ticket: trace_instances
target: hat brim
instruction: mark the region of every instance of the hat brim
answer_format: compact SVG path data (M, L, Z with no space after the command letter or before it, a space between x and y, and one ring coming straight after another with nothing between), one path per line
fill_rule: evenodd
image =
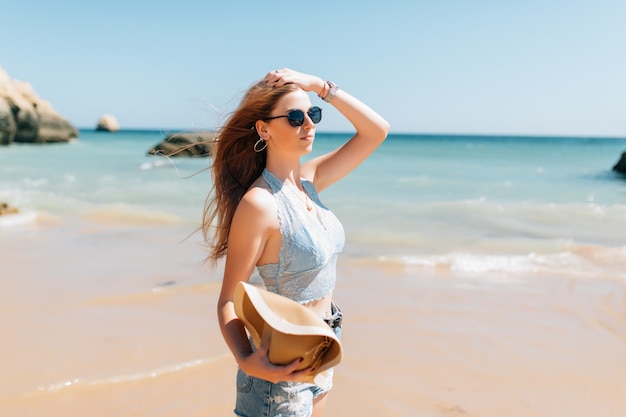
M299 358L304 358L297 371L311 366L314 370L298 380L301 382L313 382L317 374L336 365L341 361L342 351L341 342L327 323L309 309L290 299L243 282L239 282L235 290L234 300L235 312L240 320L244 323L256 347L269 340L269 359L271 363L279 365L286 365Z

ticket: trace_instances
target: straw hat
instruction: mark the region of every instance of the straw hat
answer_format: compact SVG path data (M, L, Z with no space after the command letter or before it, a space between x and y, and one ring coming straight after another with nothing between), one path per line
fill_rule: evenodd
M311 366L315 370L301 378L299 382L315 382L316 374L331 368L340 362L342 353L341 343L333 331L324 320L307 308L290 299L243 282L239 282L235 290L234 302L236 314L246 327L256 347L270 338L269 357L270 362L279 365L287 365L301 356L304 360L296 370L300 370Z

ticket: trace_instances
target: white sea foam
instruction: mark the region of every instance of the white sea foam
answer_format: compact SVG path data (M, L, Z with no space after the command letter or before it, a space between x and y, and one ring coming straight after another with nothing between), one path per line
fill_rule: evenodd
M493 273L522 277L531 277L537 275L570 276L574 278L626 278L626 247L608 248L580 246L566 251L551 253L501 254L457 253L422 255L384 256L379 257L378 261L391 264L402 265L413 268L423 268L433 270L441 270L457 274L467 274L471 275L482 274L486 276Z
M48 178L38 178L34 179L28 177L23 180L24 185L28 186L29 187L41 187L46 185L50 182Z
M155 168L159 168L171 166L172 164L171 162L165 159L156 159L154 160L149 162L145 162L140 165L140 169L143 170L150 170Z
M6 215L0 216L0 227L9 227L27 224L36 221L38 216L36 212L32 211L33 212L26 212Z
M166 375L204 366L230 357L230 354L224 354L213 358L199 359L151 370L129 374L112 376L100 379L74 378L64 380L44 386L37 387L37 391L52 392L73 388L88 387L94 387L98 386L141 381L157 378Z

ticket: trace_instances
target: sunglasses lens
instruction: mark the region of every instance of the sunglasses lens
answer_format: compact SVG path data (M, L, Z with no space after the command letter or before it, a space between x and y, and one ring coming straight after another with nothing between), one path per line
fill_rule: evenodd
M291 126L296 127L302 126L303 123L305 118L304 114L305 113L300 110L296 109L291 111L286 114L287 118L288 121Z
M304 125L305 115L303 111L298 109L294 109L296 110L292 110L285 115L290 125L294 127L298 127ZM312 122L316 124L320 122L322 117L322 113L321 108L315 106L308 110L307 115L311 118Z
M316 106L308 110L307 114L311 119L314 124L316 124L320 122L322 117L322 109Z

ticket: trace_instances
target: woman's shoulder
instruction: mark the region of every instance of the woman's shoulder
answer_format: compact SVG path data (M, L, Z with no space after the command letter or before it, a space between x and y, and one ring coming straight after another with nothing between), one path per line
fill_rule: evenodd
M280 226L277 219L277 206L275 200L270 192L262 186L253 186L244 194L235 211L232 222L232 227L237 230L246 230L245 234L254 233L266 233L271 231L278 230Z
M272 190L270 186L264 178L262 174L254 181L248 190L243 196L254 199L264 199L272 197Z
M267 183L260 177L250 187L243 196L237 208L238 211L244 211L246 214L258 216L265 214L276 213L276 202L271 190Z

